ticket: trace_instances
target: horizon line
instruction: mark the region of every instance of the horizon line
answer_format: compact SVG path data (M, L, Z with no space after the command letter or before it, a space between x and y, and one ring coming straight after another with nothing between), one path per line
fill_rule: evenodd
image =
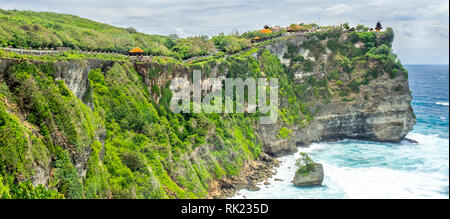
M405 65L449 65L449 63L445 63L439 64L440 63L436 64L432 63L431 64L423 63L410 63L406 64L402 64Z

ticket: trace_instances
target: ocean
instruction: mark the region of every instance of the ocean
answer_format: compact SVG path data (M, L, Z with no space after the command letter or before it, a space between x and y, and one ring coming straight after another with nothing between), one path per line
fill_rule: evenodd
M409 75L409 82L413 97L412 105L417 119L417 123L412 131L406 137L415 140L419 144L414 144L404 141L398 144L351 140L344 140L337 142L312 144L309 148L300 148L299 150L308 153L315 161L323 164L325 177L322 185L313 187L301 188L294 187L291 182L296 169L295 162L299 154L290 155L279 158L281 165L277 170L277 174L268 180L269 185L258 183L259 191L240 190L234 198L288 199L321 198L329 199L350 198L449 198L449 65L406 65Z

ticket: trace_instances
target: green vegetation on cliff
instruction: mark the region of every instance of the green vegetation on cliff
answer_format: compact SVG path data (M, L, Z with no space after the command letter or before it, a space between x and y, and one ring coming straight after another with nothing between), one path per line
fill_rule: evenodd
M376 78L388 75L392 78L408 76L406 71L392 52L393 30L389 29L379 34L372 32L345 32L340 28L331 28L327 31L308 33L300 46L288 45L286 54L281 54L289 63L282 61L265 46L286 38L269 40L249 50L224 58L223 53L233 53L249 47L249 39L258 32L242 34L245 37L220 35L209 39L202 37L179 39L138 34L131 30L116 28L71 16L42 13L10 11L0 11L0 28L10 28L12 35L0 35L0 42L6 45L25 46L66 46L74 48L125 51L131 44L140 43L150 46L143 48L156 53L177 58L184 58L211 53L218 49L222 51L221 55L195 60L186 64L163 58L154 59L145 75L138 71L139 67L149 63L133 62L126 57L111 55L87 55L72 51L56 56L28 56L0 53L0 67L4 68L0 75L0 198L206 198L212 181L238 175L247 161L257 159L262 152L261 140L255 133L255 125L261 114L174 114L168 108L172 94L169 88L170 80L161 84L154 83L158 78L194 69L201 69L204 75L208 76L213 72L220 75L235 78L277 78L279 82L279 128L275 134L279 139L290 140L294 125L301 129L307 127L321 107L332 101L353 101L361 91L361 86L367 85ZM86 66L95 59L102 62L102 67L91 69L85 79L87 90L81 99L77 97L57 74L64 62L77 63ZM86 31L90 34L68 36L58 31L60 27L77 33ZM117 35L122 43L111 45L112 35ZM36 27L31 25L38 21L42 23ZM309 50L307 55L300 50ZM30 181L36 184L45 184L33 186Z
M332 98L340 97L344 100L350 100L348 97L359 93L361 85L368 85L370 81L375 79L381 75L387 73L392 79L400 75L407 79L407 72L391 49L394 33L391 28L379 33L366 31L356 32L346 32L337 26L326 31L312 33L308 33L305 40L302 44L301 48L309 51L308 58L304 57L299 51L299 47L288 45L288 52L282 57L290 60L289 69L294 72L303 72L313 74L302 79L306 83L301 83L295 91L303 91L295 96L305 100L320 100L326 103ZM304 108L301 112L306 112ZM326 54L325 58L322 57Z
M209 55L217 50L227 53L234 53L247 48L251 45L249 37L258 35L262 39L282 34L280 32L273 34L264 34L257 32L253 33L227 35L221 34L211 39L207 36L179 38L175 35L165 36L152 35L140 33L132 28L120 28L71 15L46 12L41 12L10 10L4 10L0 9L0 46L6 47L11 46L15 48L31 48L35 49L54 48L62 47L74 50L110 52L117 52L125 54L131 49L135 47L140 47L148 54L156 56L166 56L180 59L184 59L199 56Z
M67 198L187 198L206 197L210 181L237 174L246 160L255 159L261 152L261 147L253 133L251 119L241 115L230 115L224 118L216 114L173 114L167 108L151 101L151 96L141 77L134 69L132 63L115 64L103 70L95 69L90 72L89 79L93 92L92 99L94 106L94 111L72 94L62 81L54 79L54 67L58 62L34 63L20 62L11 65L2 77L1 116L0 160L2 169L0 173L4 178L25 179L30 179L37 174L38 167L50 171L49 189L56 189ZM10 187L16 184L11 181L3 180L2 184ZM89 157L86 163L86 173L81 166L85 156Z
M237 52L250 47L252 42L248 39L238 37L240 36L231 35L227 36L222 33L217 36L213 37L212 40L217 47L219 49L224 52L231 53Z
M173 43L171 38L162 36L150 35L138 33L133 28L119 28L71 15L60 14L48 12L40 12L9 10L0 10L0 44L4 46L25 47L40 48L51 47L69 47L73 49L111 51L115 51L125 53L132 47L138 46L151 53L157 55L170 55L171 51L167 48Z

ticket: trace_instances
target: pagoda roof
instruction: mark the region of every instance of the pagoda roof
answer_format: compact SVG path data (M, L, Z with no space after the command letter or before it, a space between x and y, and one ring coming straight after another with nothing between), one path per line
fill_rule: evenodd
M138 47L135 47L135 48L129 51L129 53L144 53L144 51Z

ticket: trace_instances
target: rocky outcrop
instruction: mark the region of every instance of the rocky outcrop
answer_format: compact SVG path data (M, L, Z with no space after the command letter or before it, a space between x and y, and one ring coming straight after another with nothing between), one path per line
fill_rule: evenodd
M390 73L380 69L379 76L365 85L361 85L358 92L344 99L337 95L327 101L316 99L310 101L310 110L315 112L313 120L307 125L302 127L294 125L289 128L293 131L289 139L281 139L276 135L283 124L267 125L257 125L255 129L263 144L264 152L274 156L280 156L295 153L298 146L307 146L314 142L340 140L345 138L389 142L400 142L414 126L416 119L411 106L412 97L410 93L407 77L401 73L394 78L390 78ZM297 36L286 41L276 42L265 47L275 54L287 66L290 60L282 57L288 51L288 45L298 47L297 54L311 60L315 59L301 46L305 41L305 36ZM312 72L306 73L299 71L294 73L297 79L312 76L318 81L324 78L326 74L323 67L315 66ZM324 63L325 69L329 59L329 49L327 48L318 61ZM367 70L370 66L376 64L370 60L361 69ZM352 80L345 74L342 79L344 83ZM297 83L305 83L298 79Z
M273 168L279 166L279 162L277 159L270 156L266 154L262 154L257 160L246 163L241 171L240 175L232 177L221 179L217 181L212 181L209 186L210 187L209 198L226 198L234 196L236 192L242 189L247 189L251 191L256 191L260 189L256 184L265 180L274 175Z
M400 75L397 79L392 79L386 74L373 81L368 85L362 87L359 95L354 96L354 100L350 101L346 101L335 99L328 104L324 104L320 102L316 103L316 108L320 109L315 116L314 120L307 126L302 128L297 126L292 127L293 132L292 137L288 140L279 139L277 132L282 125L272 125L258 126L256 129L263 143L263 148L266 153L276 156L280 156L295 153L298 146L307 146L313 142L341 140L346 138L388 142L400 142L408 133L413 127L416 121L411 105L410 105L412 98L409 92L408 83ZM397 87L397 91L393 90Z
M314 186L323 184L322 183L324 178L324 174L322 164L318 163L316 163L305 153L300 153L301 157L297 160L296 165L298 169L295 174L293 181L294 186L299 187Z
M52 72L45 72L53 75L55 80L63 80L71 92L77 97L82 100L88 105L92 107L93 106L91 102L85 102L86 98L92 90L90 90L88 76L90 71L97 68L101 69L103 71L112 66L116 61L93 59L84 59L86 60L70 61L60 61L52 63ZM22 60L12 59L0 59L0 73L6 73L7 69L12 66L19 64ZM32 60L28 61L37 64L43 64L47 62L31 61Z
M186 66L179 64L174 63L162 64L150 62L146 62L142 63L135 63L135 68L138 74L142 76L144 82L147 86L149 93L153 93L153 99L158 103L160 96L155 94L152 91L152 87L157 86L158 88L162 87L166 87L167 84L172 80L177 77L188 78L190 75L190 70Z
M282 126L281 122L277 122L276 124L270 125L264 125L256 126L255 128L263 146L264 152L272 156L276 156L278 157L294 153L297 151L297 146L292 139L280 139L277 135L278 131Z
M305 41L305 37L302 35L298 35L296 36L292 36L289 39L280 41L276 41L272 44L265 46L265 48L278 57L282 63L288 65L290 61L290 59L285 59L284 56L288 51L288 45L291 45L297 47L301 47L301 44ZM305 50L300 51L304 54L310 52L306 50Z
M77 62L65 62L67 61L55 63L55 71L56 69L55 78L57 80L63 80L67 86L79 99L83 99L87 92L89 88L89 82L88 77L89 73L92 69L99 68L104 69L113 65L114 62L108 61L89 59L91 60L84 60Z
M361 95L355 97L355 100L346 102L347 101L331 102L330 104L324 105L312 124L310 130L316 133L316 136L320 136L320 140L336 140L344 138L351 138L372 140L377 141L400 142L413 127L416 121L411 105L410 105L412 98L409 92L408 84L400 78L394 79L390 79L386 73L381 77L367 86L362 87ZM400 86L402 91L394 91L394 87ZM366 99L362 96L366 94Z

